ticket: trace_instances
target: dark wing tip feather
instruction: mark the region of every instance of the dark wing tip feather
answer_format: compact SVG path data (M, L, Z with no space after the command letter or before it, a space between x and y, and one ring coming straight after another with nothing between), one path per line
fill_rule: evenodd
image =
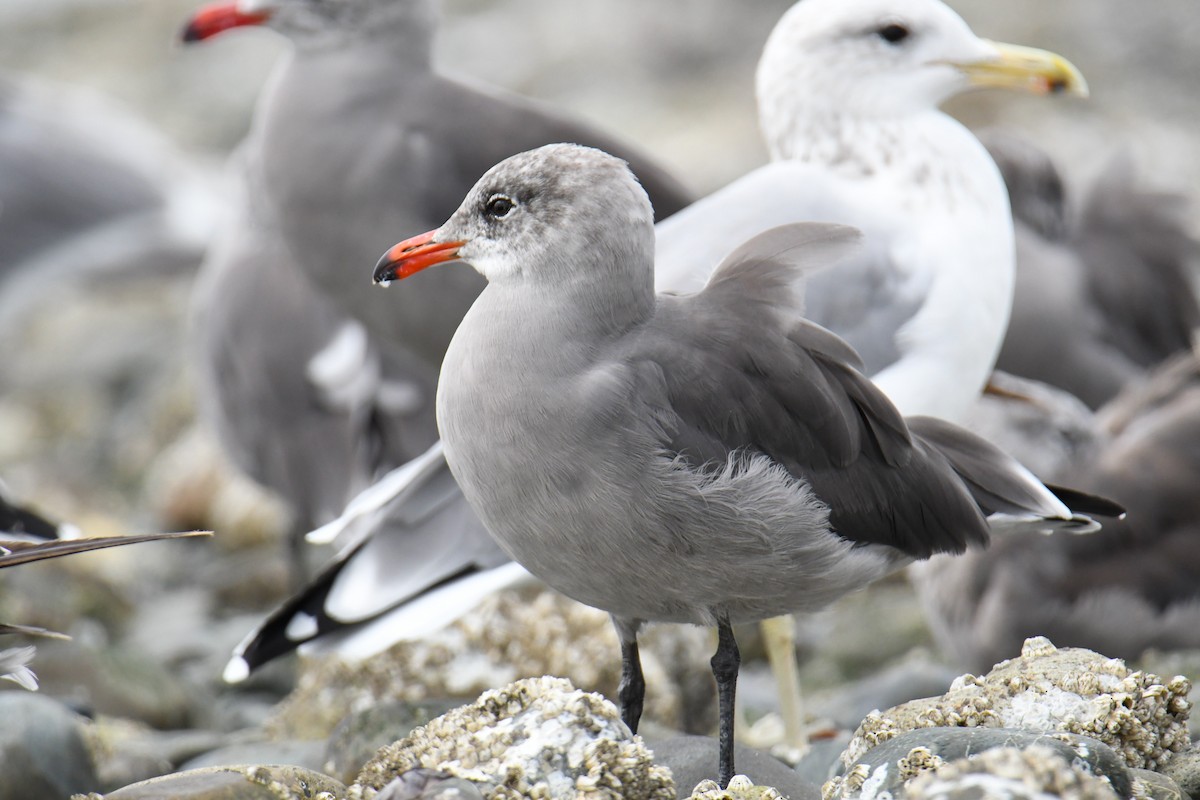
M1107 498L1082 491L1050 484L1045 484L1050 491L1076 514L1090 516L1098 516L1121 519L1125 517L1126 509L1118 503Z

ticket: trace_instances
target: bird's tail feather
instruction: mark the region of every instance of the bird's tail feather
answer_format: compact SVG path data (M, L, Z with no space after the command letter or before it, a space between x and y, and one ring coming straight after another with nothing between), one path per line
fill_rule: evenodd
M913 417L906 420L912 432L925 443L940 452L964 483L988 519L993 532L1002 533L1008 530L1022 530L1090 532L1100 528L1089 514L1113 516L1112 512L1121 513L1120 507L1110 501L1073 490L1048 487L1016 460L980 437L942 420L926 417Z

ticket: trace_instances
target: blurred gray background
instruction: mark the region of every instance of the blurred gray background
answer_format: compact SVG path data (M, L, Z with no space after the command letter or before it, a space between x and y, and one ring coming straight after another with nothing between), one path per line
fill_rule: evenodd
M436 58L451 73L503 86L566 108L636 142L674 170L694 191L712 190L764 161L753 109L753 74L761 43L791 0L612 0L600 4L554 0L445 0ZM27 304L39 324L0 334L7 347L0 396L0 475L20 494L68 516L102 510L108 520L149 525L186 522L189 484L154 478L156 460L168 473L198 458L160 454L187 429L191 417L185 320L189 277L184 274L147 289L72 290L69 280ZM1080 190L1121 148L1130 150L1151 186L1188 191L1200 183L1200 47L1200 17L1195 0L1163 0L1142 5L1121 0L1010 1L962 0L954 4L976 31L990 38L1053 49L1074 61L1090 81L1092 98L1040 98L1000 92L979 93L955 100L951 110L973 126L998 125L1030 137L1060 161L1071 185ZM143 118L215 182L227 155L247 130L255 98L286 45L269 30L241 29L189 48L177 43L177 34L200 0L3 0L0 4L0 69L88 88Z
M698 191L714 188L764 159L754 120L751 79L761 43L790 0L673 0L576 3L545 0L445 0L438 52L440 64L452 72L493 83L567 107L639 142L678 171ZM1075 173L1087 178L1088 168L1119 146L1129 145L1149 174L1186 187L1200 179L1200 95L1195 86L1200 73L1200 11L1193 0L1132 3L1125 0L1008 0L961 0L952 4L979 33L990 38L1054 49L1076 62L1091 83L1091 100L1044 103L1035 98L987 92L955 103L953 110L972 124L1003 124L1032 135ZM197 48L176 45L174 35L197 4L194 0L6 0L0 6L0 66L83 84L113 95L161 127L187 151L223 153L243 135L252 103L284 44L276 37L258 30L236 31Z

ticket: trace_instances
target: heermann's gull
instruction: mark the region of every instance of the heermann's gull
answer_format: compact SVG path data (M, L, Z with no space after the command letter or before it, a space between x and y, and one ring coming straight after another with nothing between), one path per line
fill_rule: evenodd
M338 313L295 267L274 222L274 215L252 183L254 173L237 157L234 164L239 184L229 220L201 269L192 297L192 339L194 343L199 414L239 471L280 495L292 512L291 554L297 577L304 577L304 533L337 517L350 497L371 483L393 462L418 455L431 439L432 413L427 398L432 396L437 372L411 358L405 365L383 359L360 324ZM411 398L407 403L384 403L388 383L405 385Z
M352 0L339 4L276 0L269 2L218 3L199 10L184 32L187 40L202 40L234 27L263 24L286 35L295 47L259 103L252 134L244 149L244 170L255 206L233 225L208 268L200 303L204 371L209 375L209 415L253 479L282 491L304 525L324 524L360 484L361 465L346 458L373 449L372 477L419 454L434 441L432 383L451 333L482 283L472 275L454 276L414 293L411 303L399 311L347 277L353 266L375 256L401 229L424 230L447 216L478 176L499 158L532 146L563 139L601 144L625 155L630 149L523 99L453 82L433 72L430 63L435 10L434 0ZM370 335L362 343L370 354L360 371L381 371L380 396L339 409L324 402L324 393L342 381L311 381L310 360L351 320L367 323ZM381 533L401 540L371 545L368 550L427 547L436 553L443 529L423 511L380 515ZM410 559L400 577L406 588L420 575L432 585L464 569L498 558L498 551L476 522L477 546L461 548L463 562L444 574L419 557ZM688 202L686 193L657 167L630 153L664 215ZM364 586L354 594L364 602L329 619L360 623L389 609L397 590L386 585L374 600ZM315 295L303 286L279 298L278 277L294 269L314 280ZM406 386L411 390L398 410L390 387ZM459 497L460 512L471 513Z
M658 226L667 251L700 243L692 257L680 254L677 268L659 271L659 288L677 290L700 287L715 261L743 239L774 224L816 218L863 223L862 215L880 212L871 227L881 259L831 268L827 296L808 300L831 309L830 318L845 308L842 333L857 334L874 354L896 353L895 330L931 296L918 329L924 334L905 363L916 365L924 377L904 383L907 394L895 399L914 413L955 410L969 405L984 380L1002 335L1011 281L1011 228L1003 187L990 160L969 133L935 110L941 97L976 84L998 84L1040 90L1059 86L1077 91L1082 85L1073 68L1047 54L984 43L972 35L963 22L936 0L831 4L806 1L787 15L773 35L760 70L760 94L764 95L764 128L790 160L772 165ZM964 161L950 168L940 152L929 168L944 169L949 188L920 175L921 159L889 161L889 139L880 132L907 131L908 106L928 110L929 125L914 124L908 138L918 139L944 127L947 152L964 151ZM971 216L954 211L963 189L960 183L984 192L982 218L967 226ZM1010 257L983 260L976 251L995 238L1002 242L992 250ZM886 107L872 101L876 96L914 85ZM982 62L959 69L922 63L941 59ZM842 175L846 168L869 162L873 176ZM815 25L800 9L813 6L827 20ZM928 275L946 266L947 273L935 292ZM864 317L868 306L889 306L876 321ZM838 136L841 123L853 126L854 136ZM897 35L891 25L908 32L891 43L882 34ZM976 266L993 276L966 274ZM891 293L900 289L909 293L898 302ZM930 330L937 321L954 331ZM865 202L866 212L845 209ZM984 331L980 318L996 323ZM301 599L311 610L315 596ZM859 100L840 109L847 97ZM409 633L397 626L396 637ZM351 558L365 558L366 549Z
M951 96L978 87L1005 87L1039 92L1087 90L1076 68L1054 54L981 40L940 0L805 0L792 7L777 24L764 49L757 75L759 118L773 161L698 202L658 227L657 286L676 290L700 288L721 256L755 233L783 223L810 220L850 224L864 231L867 243L861 255L812 278L807 295L807 315L845 338L859 351L872 378L905 414L927 414L960 421L984 385L1002 341L1011 303L1014 265L1012 224L1004 186L995 166L976 137L936 106Z
M1128 507L1127 518L1106 523L1103 531L1075 542L1058 537L1007 536L986 552L971 553L960 559L933 559L923 566L916 582L931 625L942 648L967 669L984 669L1030 635L1045 635L1064 645L1087 647L1120 658L1137 659L1149 648L1166 650L1200 648L1200 551L1197 524L1200 514L1195 488L1200 476L1200 359L1190 351L1163 364L1146 382L1129 387L1096 414L1094 453L1062 468L1054 478L1112 497Z
M1185 197L1142 189L1128 155L1116 156L1087 194L1078 220L1073 220L1064 180L1047 154L1031 143L1013 136L993 133L983 138L1009 186L1017 236L1017 274L1013 316L996 366L1014 374L1042 381L1069 391L1095 409L1114 397L1120 389L1171 355L1189 348L1193 331L1200 323L1200 312L1191 282L1192 269L1200 262L1200 244L1189 234L1184 217Z
M254 158L296 264L346 313L364 322L384 348L401 346L438 365L451 335L483 283L474 275L441 276L420 283L400 305L389 303L354 278L355 265L372 260L402 231L424 231L450 214L467 189L488 168L508 155L551 142L570 141L601 147L627 157L651 195L660 218L682 208L691 198L674 179L628 146L528 99L445 77L431 66L437 0L352 0L336 3L295 0L245 0L213 5L196 15L184 36L200 40L234 25L260 24L286 35L293 48L259 101L255 123L259 135Z
M717 625L720 642L712 663L720 695L721 784L732 776L732 710L739 658L731 624L817 608L916 559L987 542L990 514L1007 527L1094 528L995 447L936 418L904 418L857 368L862 362L844 341L799 316L798 282L806 272L847 255L859 238L850 228L799 224L768 231L732 252L697 295L655 295L652 212L649 200L623 162L599 151L572 145L552 145L508 159L487 172L443 227L397 244L379 261L374 278L384 284L446 261L466 260L490 282L464 319L446 354L437 393L439 426L448 462L464 493L505 550L534 574L568 596L611 612L621 640L624 665L620 696L623 718L636 731L644 690L635 638L644 621ZM1112 504L1076 495L1099 510L1114 511Z

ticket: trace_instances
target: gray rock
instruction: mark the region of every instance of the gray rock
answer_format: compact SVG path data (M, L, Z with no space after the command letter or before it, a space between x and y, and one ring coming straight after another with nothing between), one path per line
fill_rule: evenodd
M813 741L795 766L795 772L805 780L820 786L826 781L840 773L843 768L839 757L849 742L850 736L848 732L843 732L834 737Z
M417 702L397 702L385 703L348 716L337 727L327 742L324 762L329 773L350 782L361 768L381 747L404 738L416 728L458 706L462 702L442 699Z
M922 770L998 748L1013 748L1024 750L1037 746L1045 748L1061 756L1069 763L1082 766L1093 775L1106 777L1119 795L1129 797L1132 792L1132 778L1121 757L1110 747L1094 739L1068 733L1042 733L1016 729L984 728L934 727L905 732L869 750L845 771L846 776L857 776L868 779L875 792L889 791L899 796L905 783ZM838 797L856 797L858 792L848 777Z
M719 745L715 738L698 736L679 736L664 740L648 741L647 744L653 752L654 763L671 768L679 798L690 798L693 788L703 781L716 778ZM735 749L735 768L737 773L748 777L755 785L772 787L791 800L817 800L821 795L819 785L804 778L787 765L765 752L739 745Z
M99 781L98 786L109 789L124 786L173 772L185 761L229 743L229 736L220 732L201 730L162 731L130 720L98 716L87 729L87 742Z
M187 771L152 779L128 786L106 795L88 795L88 800L278 800L282 797L314 798L324 791L334 798L343 798L347 790L343 784L325 775L294 766L255 766L251 767L216 767Z
M374 800L483 800L483 795L475 784L440 771L422 768L411 770L385 786L376 796Z
M1189 796L1184 792L1176 781L1164 774L1144 769L1131 769L1130 774L1133 779L1141 782L1144 793L1154 800L1189 800Z
M961 671L933 661L926 653L915 657L909 657L847 685L814 697L811 704L812 712L816 717L831 720L841 727L853 730L866 715L874 710L887 709L915 699L944 694Z
M323 770L325 763L325 741L314 741L286 740L233 744L208 751L182 764L181 771L191 770L209 767L263 764L289 765L319 771Z
M987 798L1003 798L1007 800L1042 800L1052 797L1068 800L1121 800L1108 781L1092 774L1082 765L1047 747L1033 746L1026 749L1004 747L988 750L968 758L963 758L925 770L910 781L894 797L898 800L980 800ZM863 785L862 796L875 796L874 786ZM1139 800L1144 800L1146 795L1138 794Z
M1191 745L1187 734L1190 682L1181 675L1168 680L1154 674L1130 669L1125 663L1082 648L1056 648L1045 636L1027 639L1019 657L1001 662L984 676L963 675L956 679L946 695L911 702L865 717L841 760L849 765L871 748L903 731L936 726L1000 727L1048 732L1066 732L1096 738L1118 751L1128 767L1157 769L1169 762L1173 754Z
M100 648L88 646L83 636L67 643L53 641L39 646L39 656L35 668L45 693L52 696L68 697L90 712L141 721L157 728L170 730L188 727L197 710L207 703L212 696L200 687L186 685L172 669L135 649L108 645Z
M0 800L64 800L74 793L93 790L99 786L92 763L84 744L79 723L79 717L56 701L42 695L18 691L7 691L0 694Z
M1171 777L1192 800L1200 800L1200 749L1193 747L1175 755L1161 771L1165 775Z

